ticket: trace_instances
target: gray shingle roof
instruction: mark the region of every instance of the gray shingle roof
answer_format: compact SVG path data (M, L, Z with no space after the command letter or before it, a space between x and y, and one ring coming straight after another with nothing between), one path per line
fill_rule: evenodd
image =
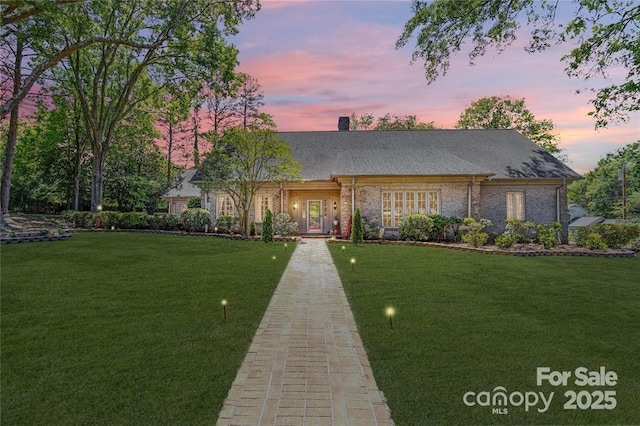
M331 176L346 175L492 175L496 178L561 178L578 179L579 175L554 157L514 130L483 129L479 130L374 131L286 132L277 134L290 146L293 158L302 164L302 177L306 180L328 180Z
M198 187L194 186L191 182L194 178L194 176L199 169L185 169L181 174L174 183L169 189L165 195L165 197L197 197L201 196L201 191Z

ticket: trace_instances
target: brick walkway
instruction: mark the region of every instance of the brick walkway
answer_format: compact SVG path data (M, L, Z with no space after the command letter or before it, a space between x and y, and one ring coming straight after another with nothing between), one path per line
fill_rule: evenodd
M393 425L387 406L376 384L341 283L325 242L320 239L307 239L298 245L286 269L257 331L250 348L227 397L217 423L222 425Z

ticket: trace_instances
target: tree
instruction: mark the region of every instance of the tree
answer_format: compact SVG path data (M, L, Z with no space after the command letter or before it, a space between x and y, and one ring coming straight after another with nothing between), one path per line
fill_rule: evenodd
M364 236L364 231L362 217L359 207L356 207L354 214L352 223L351 238L352 243L356 245L363 242Z
M250 210L257 192L268 182L280 183L286 180L295 180L300 179L300 165L291 156L289 149L284 140L276 138L276 127L271 117L261 113L257 120L251 123L245 128L241 125L227 130L207 155L202 167L205 182L212 188L227 193L232 199L238 211L241 224L245 233L249 230L249 220Z
M605 127L612 121L626 120L630 112L640 110L640 104L637 100L640 89L640 47L638 27L640 23L640 2L629 0L611 1L573 0L573 16L568 24L557 23L556 18L560 2L532 0L497 0L465 1L435 0L430 2L416 1L413 5L413 16L405 25L403 33L397 41L396 48L402 48L416 33L416 46L412 55L412 62L424 59L425 75L429 84L445 73L449 70L451 55L462 50L463 46L471 45L469 58L471 65L491 47L501 52L511 45L516 38L516 34L523 24L531 27L531 38L524 49L530 53L542 51L554 45L566 42L571 49L562 59L566 64L565 72L570 76L588 80L594 77L611 77L620 67L627 71L624 81L594 90L595 98L591 100L595 110L589 113L596 119L596 127Z
M433 122L425 123L418 121L415 115L400 116L396 115L391 116L388 112L385 116L379 117L373 130L433 130L435 127Z
M261 238L265 243L269 243L274 241L273 215L270 209L266 209L265 216L263 221L263 225Z
M83 116L91 144L93 157L92 172L92 196L91 209L96 212L103 199L104 170L106 157L118 125L131 118L138 107L161 93L168 86L200 81L200 75L211 69L219 69L228 78L233 78L237 52L235 47L226 43L225 36L234 33L241 19L253 16L253 1L182 0L165 3L132 1L105 0L67 7L65 16L56 16L60 28L64 29L61 39L51 40L48 45L52 52L63 50L94 34L106 35L107 39L120 39L127 34L126 43L93 45L77 51L67 58L68 68L73 74L72 84L83 108Z
M536 120L533 114L527 109L524 99L512 99L508 97L493 97L485 97L473 102L460 116L458 121L454 126L459 129L514 129L550 153L555 154L560 153L559 142L559 135L552 133L555 124L550 120Z
M415 115L408 115L404 116L387 114L377 118L375 126L371 127L374 121L374 116L369 113L362 114L358 117L355 112L351 114L350 121L350 130L354 131L359 130L431 130L436 128L433 122L426 123L419 121Z
M256 79L247 74L243 74L241 82L237 92L236 105L236 111L242 122L243 127L247 128L248 125L254 120L259 118L259 108L264 105L263 99L264 97L261 86Z
M640 217L640 140L607 155L599 161L597 167L584 175L583 179L572 183L568 188L568 198L570 202L577 203L588 209L591 214L606 217L623 218L623 207L622 172L625 168L626 202L627 217Z

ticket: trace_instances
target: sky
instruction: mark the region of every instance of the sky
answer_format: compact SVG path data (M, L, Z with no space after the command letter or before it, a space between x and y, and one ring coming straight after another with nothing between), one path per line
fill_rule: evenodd
M554 123L570 167L581 174L595 168L600 158L628 144L640 140L640 114L635 114L626 122L595 131L595 120L586 114L591 110L589 87L584 80L570 78L564 73L565 64L559 59L570 50L568 46L558 46L542 53L528 54L521 48L528 41L526 29L513 45L501 54L491 51L476 60L475 66L469 66L467 49L453 56L448 74L428 86L421 62L410 63L414 44L412 39L405 48L397 50L395 44L406 22L412 15L410 1L340 0L310 1L306 0L288 1L263 0L261 9L253 19L241 24L239 33L230 39L239 49L239 70L257 79L263 90L265 104L262 111L272 115L280 131L337 131L338 117L370 113L377 117L385 115L416 115L421 122L433 122L439 128L453 128L461 113L474 101L486 96L509 96L514 99L524 98L526 106L538 120L549 119Z

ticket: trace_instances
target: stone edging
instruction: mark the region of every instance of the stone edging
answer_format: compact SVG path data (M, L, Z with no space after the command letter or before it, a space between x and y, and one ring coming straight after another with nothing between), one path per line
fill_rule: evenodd
M61 241L69 238L73 235L68 232L61 234L54 235L50 234L43 234L35 232L27 233L16 234L16 236L8 237L10 236L4 236L0 237L0 244L10 244L29 243L34 242L57 241Z
M400 241L378 240L367 240L363 243L372 244L409 245L442 248L453 250L474 252L492 255L505 255L523 257L554 256L572 256L595 257L620 258L630 258L635 257L635 251L625 250L607 252L595 251L586 249L582 249L573 251L549 250L523 250L517 251L497 249L478 248L456 244L452 244L428 242ZM335 243L347 243L350 241L344 240L328 240L328 242Z

